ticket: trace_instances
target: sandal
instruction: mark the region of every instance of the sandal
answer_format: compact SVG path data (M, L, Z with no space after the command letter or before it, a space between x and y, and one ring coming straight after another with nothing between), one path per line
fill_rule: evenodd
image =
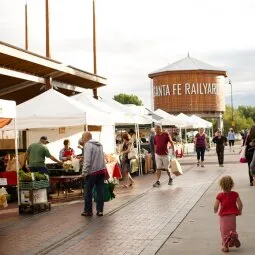
M91 212L92 213L84 212L80 215L83 216L93 216L93 213Z
M128 185L131 187L135 182L134 181L130 181L132 182Z

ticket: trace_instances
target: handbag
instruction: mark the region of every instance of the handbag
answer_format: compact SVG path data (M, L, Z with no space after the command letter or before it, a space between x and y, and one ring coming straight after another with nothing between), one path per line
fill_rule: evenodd
M133 159L137 159L138 158L136 149L134 147L132 143L130 151L128 154L128 158L129 160Z
M183 172L180 164L176 158L173 158L171 161L171 171L174 175L179 176L183 174Z
M248 162L246 156L246 150L247 148L246 143L248 136L247 134L244 144L244 145L241 150L240 155L240 161L239 159L240 163L247 163Z

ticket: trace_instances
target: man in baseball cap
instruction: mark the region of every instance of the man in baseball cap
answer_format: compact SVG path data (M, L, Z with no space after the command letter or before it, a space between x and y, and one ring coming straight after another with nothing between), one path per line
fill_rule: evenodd
M46 167L45 163L45 159L46 157L51 159L53 161L62 164L62 162L57 159L53 156L51 155L48 149L45 145L48 143L49 143L47 138L46 136L42 136L39 142L31 144L28 148L26 154L26 158L24 159L28 159L28 165L31 172L37 172L44 173L48 174L48 170Z
M41 136L40 140L42 144L48 144L49 142L47 138L47 136Z

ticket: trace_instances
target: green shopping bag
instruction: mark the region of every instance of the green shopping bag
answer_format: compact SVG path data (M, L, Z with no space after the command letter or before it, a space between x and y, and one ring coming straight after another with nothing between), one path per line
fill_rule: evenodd
M114 189L115 185L113 183L107 182L108 183L104 183L104 202L107 202L115 198ZM96 189L94 186L93 191L94 202L97 202L97 194Z

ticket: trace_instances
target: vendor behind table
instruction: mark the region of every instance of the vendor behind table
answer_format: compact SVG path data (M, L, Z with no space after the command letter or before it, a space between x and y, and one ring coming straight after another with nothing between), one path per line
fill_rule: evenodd
M63 143L64 144L64 148L60 150L59 156L59 160L65 161L70 160L71 160L72 157L75 157L75 153L73 149L70 146L70 141L67 139L65 139Z

